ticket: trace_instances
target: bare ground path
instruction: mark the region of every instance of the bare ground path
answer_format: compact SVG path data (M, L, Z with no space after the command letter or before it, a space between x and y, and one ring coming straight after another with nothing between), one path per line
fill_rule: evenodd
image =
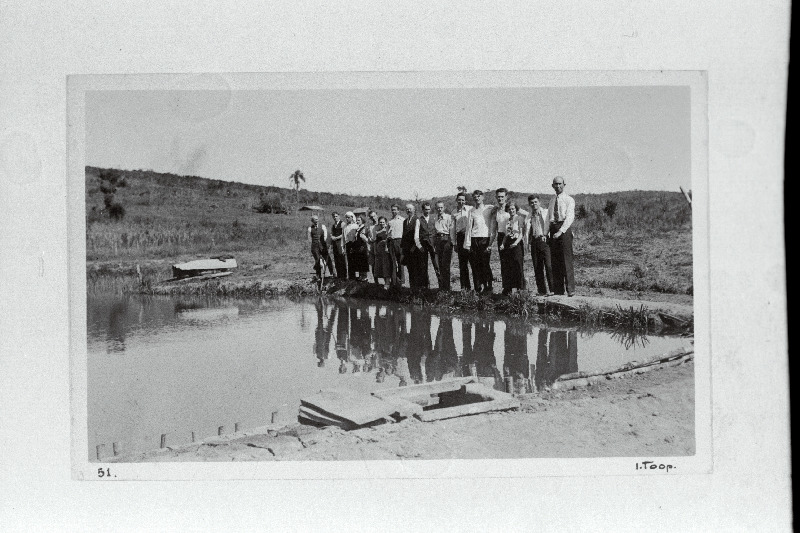
M519 396L522 406L518 411L478 415L426 423L411 419L400 423L346 432L337 428L318 429L295 425L244 435L232 435L174 449L160 450L114 459L119 462L194 461L432 459L607 457L650 457L692 455L695 450L694 412L694 364L687 362L682 364L570 391L553 391Z

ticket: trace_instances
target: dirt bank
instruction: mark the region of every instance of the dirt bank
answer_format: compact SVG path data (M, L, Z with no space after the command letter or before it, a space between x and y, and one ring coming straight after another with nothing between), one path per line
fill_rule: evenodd
M237 275L215 279L141 285L141 292L164 295L207 295L239 298L280 296L303 296L323 294L418 305L441 310L494 313L503 315L546 318L551 321L656 332L665 330L691 333L693 326L693 308L691 304L671 301L659 301L586 295L542 297L524 290L509 296L499 294L479 295L472 292L442 291L435 289L386 288L372 283L327 279L321 290L311 279L272 279L251 274L247 276Z
M477 415L434 422L420 422L412 418L399 423L346 432L337 428L318 429L296 424L284 427L211 439L202 443L114 458L115 462L236 461L406 459L451 459L646 456L650 457L692 455L695 449L694 414L694 364L690 361L674 366L668 366L640 374L634 374L573 390L556 390L518 396L522 407L517 411Z

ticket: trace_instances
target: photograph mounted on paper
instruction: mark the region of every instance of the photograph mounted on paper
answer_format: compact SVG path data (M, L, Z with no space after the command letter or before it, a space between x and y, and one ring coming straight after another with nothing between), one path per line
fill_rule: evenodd
M698 73L520 75L451 73L438 76L390 74L285 77L246 75L87 77L71 92L70 159L73 282L73 384L74 440L87 463L488 459L692 457L698 452L698 411L708 410L708 349L699 330L705 326L695 298L707 298L703 256L706 231L699 231L697 188L705 189L705 154L696 154L697 98L704 103L704 78Z

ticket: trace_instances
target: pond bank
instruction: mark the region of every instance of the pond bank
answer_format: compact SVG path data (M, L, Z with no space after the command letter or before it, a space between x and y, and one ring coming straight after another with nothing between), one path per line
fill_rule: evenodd
M421 422L414 419L346 432L334 427L320 429L296 424L281 427L259 428L246 432L208 439L200 443L105 459L109 462L327 460L400 459L447 459L640 456L671 456L692 455L695 450L694 414L694 366L691 358L682 358L641 373L627 373L619 377L566 389L556 388L539 393L518 395L521 405L519 410L462 417L432 422Z
M371 283L334 280L327 280L321 292L329 295L413 304L448 311L476 311L515 316L548 318L548 320L592 326L600 326L653 332L666 331L691 333L693 329L693 309L691 305L672 302L662 302L580 295L543 297L524 291L508 296L499 294L481 295L470 292L441 291L437 289L410 289L405 287L388 289ZM238 298L288 296L307 296L320 294L317 284L308 279L267 279L253 277L246 279L225 279L144 285L139 289L147 294L166 295L205 295Z

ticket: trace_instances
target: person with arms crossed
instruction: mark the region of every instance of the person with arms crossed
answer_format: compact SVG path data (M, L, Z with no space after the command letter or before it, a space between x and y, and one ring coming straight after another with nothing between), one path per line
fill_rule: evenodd
M549 215L550 247L553 272L553 285L552 290L557 294L562 295L566 292L569 297L574 296L575 286L573 262L573 236L571 228L575 218L575 200L564 192L565 182L564 177L558 176L553 179L552 187L557 195L550 201L548 211Z

